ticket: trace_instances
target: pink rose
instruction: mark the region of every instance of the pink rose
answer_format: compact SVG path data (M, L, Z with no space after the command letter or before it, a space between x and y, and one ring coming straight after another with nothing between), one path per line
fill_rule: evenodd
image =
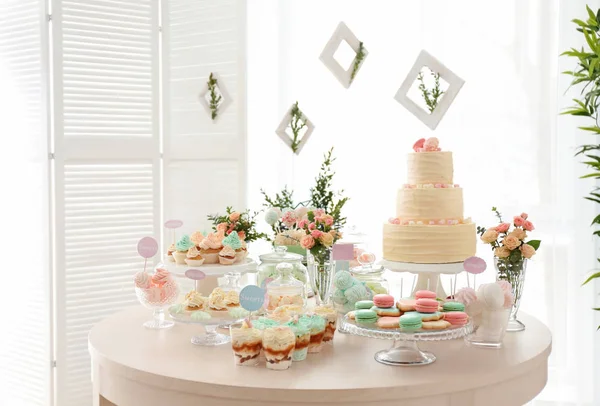
M235 222L239 220L240 218L240 213L238 212L234 212L229 215L229 220L233 222Z
M315 217L321 217L321 216L325 215L325 210L323 209L315 209L313 212Z
M532 258L532 256L536 254L536 250L531 245L527 244L522 244L524 245L521 245L520 249L522 256L528 259Z
M510 227L510 224L508 223L502 223L495 227L495 230L499 233L506 233Z
M217 232L224 233L228 228L228 224L224 222L217 225Z
M528 214L524 212L522 213L521 213L520 217L524 219L525 220L527 220L528 216Z
M310 234L314 239L319 239L323 234L324 233L320 231L315 229L316 230L312 230Z
M313 221L313 223L311 223L308 225L308 229L311 230L312 230L316 229L316 225Z
M420 151L423 147L426 140L423 138L422 138L415 142L415 143L413 146L413 150L416 152L420 152Z
M246 235L244 231L238 231L237 233L240 240L245 240Z
M315 243L314 238L310 235L306 235L301 238L300 243L301 246L306 249L309 249L313 247Z
M319 239L321 243L322 244L326 247L330 247L332 244L333 246L334 238L331 233L322 233L322 234Z
M491 244L492 242L496 241L498 237L498 232L493 229L489 229L485 231L485 233L481 236L481 240L485 243Z
M525 231L521 228L516 228L508 235L510 235L514 236L520 240L524 240L527 236Z
M527 220L526 220L523 227L528 231L533 231L535 229L533 223Z
M296 212L292 210L289 210L283 214L282 221L288 228L293 226L296 222L297 221Z
M438 151L439 144L439 140L435 137L430 137L425 141L423 147L424 145L425 150L430 152L433 151Z
M308 223L308 221L307 219L303 219L299 221L298 220L297 227L301 229L305 228Z
M516 237L511 235L507 235L502 241L503 245L511 251L515 249L521 245L521 241Z
M510 256L511 250L504 246L499 246L501 247L497 247L494 251L494 255L499 258L506 258Z
M327 226L332 226L334 222L334 220L332 216L330 215L325 215L324 217L324 221Z
M514 225L517 227L522 227L524 225L525 221L522 217L518 216L515 216L513 220Z

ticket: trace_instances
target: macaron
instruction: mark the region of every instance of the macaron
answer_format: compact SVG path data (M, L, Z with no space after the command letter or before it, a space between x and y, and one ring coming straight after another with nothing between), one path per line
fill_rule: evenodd
M361 309L355 311L355 320L360 323L372 323L376 322L377 318L377 314L372 310L368 309Z
M438 312L430 313L421 313L415 311L411 312L404 313L406 314L415 314L419 315L424 322L440 320L444 318L445 313Z
M444 320L445 320L451 324L457 326L462 326L467 324L468 322L468 316L465 312L459 311L449 311L451 312L446 312L445 315Z
M429 298L419 298L421 299L417 299L415 307L417 312L424 313L435 313L438 311L439 307L437 300Z
M415 299L427 298L432 299L436 299L437 296L435 292L427 290L420 290L415 293Z
M443 311L445 312L456 311L465 312L465 305L459 302L449 301L450 302L445 302L443 305Z
M396 303L396 307L401 311L405 312L410 311L415 311L416 300L414 299L401 299Z
M422 327L422 320L419 314L405 314L399 317L399 322L401 330L408 332L412 332L418 330Z
M401 314L400 310L395 307L386 308L382 308L375 306L374 306L370 309L376 312L378 316L383 317L399 317Z
M390 308L395 306L395 300L393 296L386 294L378 294L373 297L373 302L375 306L382 308Z
M360 300L362 301L357 301L355 304L355 309L370 309L374 306L374 302L370 300Z
M399 326L399 317L382 317L377 320L377 326L381 328L387 329L398 328Z

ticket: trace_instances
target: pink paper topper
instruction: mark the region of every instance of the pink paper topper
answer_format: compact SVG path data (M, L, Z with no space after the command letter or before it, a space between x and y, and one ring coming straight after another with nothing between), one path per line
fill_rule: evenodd
M338 244L334 244L332 250L332 260L339 260L344 261L342 260L350 261L354 259L354 244L345 244L342 243Z
M146 259L153 257L157 253L158 249L158 243L154 238L150 237L144 237L138 241L137 250L139 255Z
M189 269L185 271L185 276L190 279L195 280L202 280L206 277L205 273L199 270L195 269Z
M476 256L468 257L464 262L463 266L465 271L471 274L479 274L485 271L487 267L486 262L481 258Z
M180 228L183 224L184 223L180 220L178 220L172 219L174 220L169 220L164 223L164 227L171 229L173 229Z

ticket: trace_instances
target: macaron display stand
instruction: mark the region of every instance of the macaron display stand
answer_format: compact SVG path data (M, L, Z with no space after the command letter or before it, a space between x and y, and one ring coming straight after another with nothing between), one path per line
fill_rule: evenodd
M340 320L338 331L342 333L372 338L394 340L391 348L377 352L374 357L376 361L386 365L401 366L412 366L427 365L432 363L437 359L433 353L421 351L418 346L418 341L436 341L451 340L465 337L473 331L473 324L470 322L464 326L456 327L453 326L443 330L421 330L414 332L404 332L399 329L386 329L378 328L376 324L358 325L345 314Z
M219 286L218 279L228 273L237 273L242 274L255 271L257 266L256 262L250 258L246 258L243 262L230 265L223 265L219 264L209 265L203 265L196 267L192 267L188 265L177 265L176 263L168 261L163 262L164 267L176 277L180 280L186 280L185 272L191 268L201 270L205 275L204 279L195 281L195 290L207 297L213 290L215 288Z
M381 260L379 264L389 270L396 272L407 272L418 275L418 277L412 294L419 290L430 290L435 291L438 297L445 298L447 295L440 281L440 274L455 275L465 271L464 262L437 264L426 264L399 262L385 260Z

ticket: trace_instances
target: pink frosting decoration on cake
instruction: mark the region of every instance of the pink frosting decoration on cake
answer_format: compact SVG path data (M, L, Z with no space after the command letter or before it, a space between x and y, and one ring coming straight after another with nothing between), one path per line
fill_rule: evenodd
M437 184L434 185L435 188L442 188L442 184L437 183Z
M455 295L455 300L462 303L466 306L470 306L469 305L474 303L478 300L477 298L477 294L475 290L469 287L465 287L457 291Z
M431 152L440 151L439 144L439 140L435 137L430 137L424 142L423 146L427 152Z
M171 277L170 272L162 268L157 268L154 275L152 277L152 283L161 286L171 279Z
M422 152L421 149L423 149L424 143L427 141L423 138L422 138L415 142L415 143L413 146L413 150L416 152Z
M461 186L458 184L454 184L454 186L453 184L454 188L458 188Z
M429 223L429 225L435 225L435 221L434 220L430 220Z

